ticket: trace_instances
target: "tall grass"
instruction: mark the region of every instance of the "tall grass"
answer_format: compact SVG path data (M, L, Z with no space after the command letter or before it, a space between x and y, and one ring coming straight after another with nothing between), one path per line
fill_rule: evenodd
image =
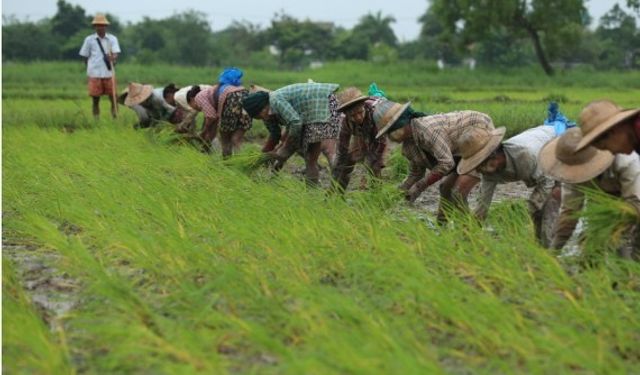
M327 195L284 173L265 182L187 147L160 146L141 133L124 126L100 126L71 133L27 123L3 129L5 227L12 232L60 255L56 268L77 278L83 287L80 307L64 320L73 367L87 373L424 373L515 372L560 373L574 371L589 373L630 373L640 365L639 264L613 259L604 266L570 274L554 255L536 245L526 210L522 202L499 204L492 212L490 233L465 216L455 217L451 227L432 229L384 187L343 197ZM6 342L4 363L37 368L53 363L51 358L31 355L33 336L25 335Z

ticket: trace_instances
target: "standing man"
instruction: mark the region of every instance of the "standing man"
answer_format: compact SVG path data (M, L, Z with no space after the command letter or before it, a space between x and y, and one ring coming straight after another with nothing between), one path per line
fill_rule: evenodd
M99 106L100 96L107 95L110 100L112 117L116 117L116 103L114 99L116 90L115 81L113 74L113 67L121 51L117 39L114 35L106 33L107 26L110 24L104 15L97 13L92 22L95 29L96 33L86 37L82 46L79 52L80 56L84 57L87 68L88 82L88 90L89 94L92 98L92 107L94 118L99 118L100 111Z

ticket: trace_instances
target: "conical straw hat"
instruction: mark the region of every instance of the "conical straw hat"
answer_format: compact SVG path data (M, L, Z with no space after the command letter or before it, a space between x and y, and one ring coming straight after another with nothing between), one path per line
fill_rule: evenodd
M143 102L150 97L153 91L153 86L149 85L145 85L138 83L133 82L129 83L128 90L128 94L125 100L124 104L127 106L131 106L139 104Z
M387 132L391 128L404 112L410 106L411 102L403 104L398 103L387 100L382 100L376 104L373 113L373 120L377 127L381 129L375 137L379 138Z

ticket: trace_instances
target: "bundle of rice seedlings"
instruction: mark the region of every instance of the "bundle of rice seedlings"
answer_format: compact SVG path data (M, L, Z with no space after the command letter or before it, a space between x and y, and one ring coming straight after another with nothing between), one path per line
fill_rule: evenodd
M597 261L608 252L615 252L622 253L630 249L635 252L636 256L640 255L640 249L636 248L640 245L638 229L640 222L640 217L636 209L630 204L624 200L594 189L584 189L588 202L582 214L587 224L587 228L583 236L583 254L587 261Z
M243 152L235 155L234 156L223 161L223 164L228 167L239 170L245 173L250 173L266 166L272 165L275 161L275 156L269 153L264 153L255 148L246 148Z
M186 133L180 133L175 131L176 127L174 125L167 122L161 122L154 127L149 129L149 133L152 139L156 142L163 145L190 145L202 151L206 151L205 147L206 147L205 141L196 133L192 132Z
M407 176L409 169L409 163L407 159L403 156L401 151L401 147L396 147L389 155L388 159L386 163L386 169L389 173L389 177L394 180L403 178Z

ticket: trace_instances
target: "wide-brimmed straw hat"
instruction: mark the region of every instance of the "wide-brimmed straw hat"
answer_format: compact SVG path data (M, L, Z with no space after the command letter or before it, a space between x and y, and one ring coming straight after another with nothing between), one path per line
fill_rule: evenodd
M462 175L470 173L474 170L492 154L499 146L506 133L506 127L502 127L495 129L470 129L467 133L463 134L460 143L461 156L462 158L457 167L458 174Z
M337 111L343 111L356 104L365 101L369 97L364 95L358 88L354 87L349 87L338 93L337 98L339 105Z
M538 159L539 164L542 170L548 175L559 181L567 183L581 183L590 180L604 172L612 163L614 159L614 155L605 150L600 150L591 145L581 150L577 150L577 146L583 138L582 133L579 128L571 128L563 135L548 142L541 150Z
M411 102L403 104L398 103L387 100L381 100L376 105L373 112L373 120L377 127L381 129L377 134L376 138L380 137L389 131L389 130L406 110L410 106Z
M150 97L153 91L153 86L149 85L145 85L138 83L133 82L129 83L128 90L128 94L124 102L125 106L131 106L139 104L143 102Z
M104 14L96 14L92 22L92 25L110 25L110 23L107 19Z
M639 113L640 113L640 108L634 109L623 109L614 103L608 100L600 100L589 103L582 111L579 118L579 122L583 136L581 141L577 146L577 150L583 149L601 135L619 123Z

